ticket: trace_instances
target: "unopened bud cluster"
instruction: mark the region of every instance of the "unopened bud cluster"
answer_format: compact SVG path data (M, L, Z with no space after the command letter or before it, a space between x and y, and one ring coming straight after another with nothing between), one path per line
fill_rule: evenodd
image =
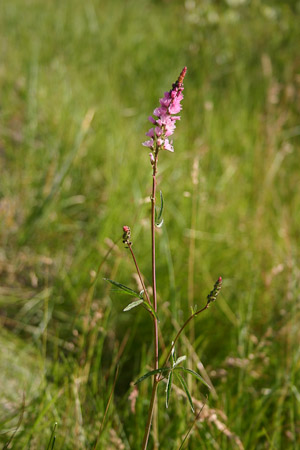
M216 300L217 297L221 289L222 285L222 277L219 277L215 284L214 283L214 287L210 293L208 294L207 299L207 305Z
M131 238L131 232L130 227L126 226L123 226L123 243L129 245L127 244L131 244L130 240Z

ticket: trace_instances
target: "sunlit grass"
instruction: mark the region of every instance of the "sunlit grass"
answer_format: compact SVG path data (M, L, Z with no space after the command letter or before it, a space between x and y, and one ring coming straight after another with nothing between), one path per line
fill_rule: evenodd
M0 187L0 278L1 348L6 347L1 354L1 443L9 441L22 411L23 391L25 395L24 418L13 440L15 448L46 448L54 423L58 421L55 449L92 448L101 426L118 362L120 366L114 397L102 428L99 448L138 448L143 435L151 383L141 383L134 411L128 398L133 389L129 384L145 372L152 353L151 322L143 311L122 312L127 298L113 293L101 279L106 276L137 288L130 259L121 246L114 247L103 263L95 289L90 289L94 274L126 223L131 226L137 255L146 279L150 281L149 202L151 174L147 151L140 145L148 128L147 119L162 91L167 89L184 65L189 66L185 84L184 112L176 130L174 155L161 155L159 172L165 200L164 227L158 237L158 286L161 326L166 347L174 337L174 331L189 315L188 267L191 260L190 241L194 238L193 303L201 306L219 274L224 278L222 294L210 310L194 322L195 343L182 337L178 351L189 356L195 369L206 371L216 390L205 400L206 390L195 383L191 389L196 400L206 401L207 409L189 437L188 449L236 448L238 435L245 448L298 448L299 420L299 244L300 201L298 192L299 176L299 11L293 2L238 2L191 2L171 1L58 2L5 0L0 3L1 56L0 67L1 114L0 137L1 182ZM181 393L173 393L168 411L164 406L164 389L161 385L158 431L162 448L178 448L194 417ZM211 419L210 409L218 409L217 417L229 430L226 437ZM199 160L198 184L193 184L192 172L195 159ZM170 310L176 313L176 322L172 324Z

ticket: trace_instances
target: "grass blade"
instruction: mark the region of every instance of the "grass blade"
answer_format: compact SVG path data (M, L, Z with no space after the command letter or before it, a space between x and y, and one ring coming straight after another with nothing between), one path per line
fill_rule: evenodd
M25 394L23 391L23 396L21 410L20 416L16 427L13 433L10 438L6 443L3 448L3 450L10 448L11 443L13 440L23 420L23 417L25 409Z
M116 368L114 379L112 387L108 400L104 414L103 419L100 426L97 438L95 445L93 449L94 450L96 449L103 430L103 428L108 412L109 408L112 398L114 392L117 379L119 370L119 365L117 365Z
M51 450L54 448L55 438L56 440L55 433L57 425L57 422L55 422L52 430L49 442L47 448L47 450Z

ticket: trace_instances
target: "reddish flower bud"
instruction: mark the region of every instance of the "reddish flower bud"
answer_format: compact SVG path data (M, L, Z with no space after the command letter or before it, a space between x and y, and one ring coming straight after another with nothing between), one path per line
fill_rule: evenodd
M187 67L185 66L182 71L178 79L178 83L181 84L183 81L187 71Z

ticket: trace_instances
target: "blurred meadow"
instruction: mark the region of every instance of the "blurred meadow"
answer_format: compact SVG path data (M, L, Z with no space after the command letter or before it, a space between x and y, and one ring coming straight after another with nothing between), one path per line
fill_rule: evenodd
M190 314L190 305L203 305L218 276L224 277L222 292L210 309L195 319L178 342L177 354L187 355L189 367L199 372L214 388L210 391L194 379L187 379L198 411L203 408L196 420L180 387L173 390L168 410L165 406L165 384L159 384L159 407L148 449L178 449L193 423L192 432L181 448L198 449L300 449L300 246L300 159L299 154L300 132L300 2L268 0L111 0L1 0L0 5L0 339L0 442L8 449L51 449L50 435L57 421L55 449L101 449L140 449L151 392L150 378L134 388L132 383L152 367L152 321L142 308L121 312L130 301L102 280L106 277L139 289L133 263L121 240L123 224L131 226L134 249L147 283L151 283L149 197L151 190L151 169L147 150L141 144L149 127L148 118L165 90L169 90L183 66L187 66L182 116L174 136L175 153L162 152L159 162L159 187L165 196L164 223L157 236L157 276L162 353L169 346L178 328Z

